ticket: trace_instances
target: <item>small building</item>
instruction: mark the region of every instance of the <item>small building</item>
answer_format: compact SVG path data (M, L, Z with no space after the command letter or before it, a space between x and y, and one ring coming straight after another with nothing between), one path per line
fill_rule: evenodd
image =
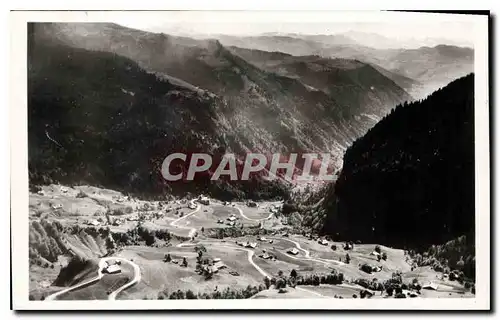
M262 254L259 256L263 259L267 259L265 260L269 259L272 259L272 256L266 253Z
M327 246L328 245L328 241L324 240L326 239L321 239L317 241L319 242L318 243L322 245Z
M235 216L231 216L226 219L230 221L235 221L237 218Z
M215 263L221 261L221 259L219 258L214 258L213 261Z
M193 210L196 209L197 206L193 203L191 203L193 202L189 203L188 208Z
M94 226L98 226L100 223L100 222L96 220L93 220L89 223Z
M62 208L62 204L51 204L52 209L56 209L54 210L60 209Z
M116 274L121 272L121 269L119 265L115 264L110 264L112 265L108 265L104 270L105 273L112 274Z
M295 248L291 248L289 249L288 249L287 253L294 255L296 255L300 252Z
M257 207L257 203L252 201L249 201L247 204L248 207Z
M68 188L64 187L61 187L61 192L63 193L67 193L68 192Z

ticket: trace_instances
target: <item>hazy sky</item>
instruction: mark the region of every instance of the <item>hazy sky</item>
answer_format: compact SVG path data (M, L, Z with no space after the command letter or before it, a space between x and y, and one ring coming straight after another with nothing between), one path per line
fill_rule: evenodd
M335 34L355 31L378 34L413 46L421 42L429 42L429 37L436 40L430 42L448 42L452 44L466 45L471 46L474 38L471 16L463 15L379 12L359 12L354 14L350 12L244 12L210 12L193 11L189 12L147 12L142 16L136 13L117 16L114 22L126 26L144 30L182 35L205 35L216 34L239 35L254 35L273 32L284 33L323 34Z

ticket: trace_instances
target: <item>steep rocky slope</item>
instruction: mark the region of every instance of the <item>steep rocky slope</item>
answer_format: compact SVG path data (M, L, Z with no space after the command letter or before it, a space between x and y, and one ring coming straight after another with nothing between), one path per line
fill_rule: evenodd
M389 105L406 100L408 95L389 80L369 67L367 73L376 75L392 88L379 94L366 94L361 90L343 90L344 94L318 90L295 78L263 70L232 53L215 40L200 41L124 28L113 24L43 24L30 24L29 63L30 173L34 181L62 180L66 183L82 182L136 192L167 191L173 189L159 176L159 169L165 156L173 152L204 152L213 154L259 152L331 152L339 163L341 154L350 143L373 125L376 119L364 115L363 109L373 105L355 102L376 101L382 115ZM228 194L240 193L242 188L252 194L257 192L255 182L248 182L246 187L237 187ZM202 190L209 188L210 180L199 181ZM185 191L184 184L177 184L175 189ZM353 77L365 78L364 73ZM366 72L362 66L357 72Z

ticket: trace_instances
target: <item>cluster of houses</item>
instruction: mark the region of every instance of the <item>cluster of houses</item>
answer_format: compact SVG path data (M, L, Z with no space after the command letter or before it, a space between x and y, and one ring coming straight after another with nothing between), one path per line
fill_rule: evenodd
M328 241L325 239L319 239L318 242L320 244L326 246L328 245Z
M229 226L235 226L236 222L238 219L235 214L232 214L228 217L227 218L225 224ZM216 221L218 222L216 223L220 224L224 224L224 220L220 219Z

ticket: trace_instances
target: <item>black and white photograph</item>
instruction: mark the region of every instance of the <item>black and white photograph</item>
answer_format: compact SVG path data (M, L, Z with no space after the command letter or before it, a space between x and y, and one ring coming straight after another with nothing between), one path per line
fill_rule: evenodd
M12 119L14 148L12 160L13 303L21 309L489 309L490 223L488 59L488 15L474 14L395 12L178 11L40 12L16 12L12 24L19 29L18 54L10 60L21 65L13 74L21 102Z

